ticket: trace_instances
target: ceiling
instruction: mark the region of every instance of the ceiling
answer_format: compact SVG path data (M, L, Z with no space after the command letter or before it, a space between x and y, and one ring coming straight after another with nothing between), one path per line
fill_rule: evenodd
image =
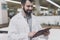
M60 0L51 0L53 1L59 5L60 5Z
M45 7L57 9L55 8L58 8L45 0L39 0L40 5ZM16 8L22 5L13 4L8 2L8 6L11 7L16 7ZM60 4L60 0L50 0L58 4L59 6ZM12 1L16 1L20 2L20 0L14 0Z
M45 0L40 0L39 2L41 6L45 6L45 7L57 9L55 8L58 8ZM58 4L59 6L60 4L60 0L50 0Z

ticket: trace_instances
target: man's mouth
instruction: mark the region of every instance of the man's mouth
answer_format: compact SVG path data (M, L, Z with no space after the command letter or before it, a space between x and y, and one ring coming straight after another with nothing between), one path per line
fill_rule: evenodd
M28 13L31 13L32 11L33 10L28 10Z

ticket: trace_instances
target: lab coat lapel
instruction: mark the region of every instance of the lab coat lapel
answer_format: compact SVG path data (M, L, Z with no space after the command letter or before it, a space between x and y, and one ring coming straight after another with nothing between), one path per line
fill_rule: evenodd
M25 26L29 28L29 26L26 19L25 19L23 15L22 15L23 11L22 12L20 15L22 16L22 22L23 20L24 24L24 25L22 26L27 25Z

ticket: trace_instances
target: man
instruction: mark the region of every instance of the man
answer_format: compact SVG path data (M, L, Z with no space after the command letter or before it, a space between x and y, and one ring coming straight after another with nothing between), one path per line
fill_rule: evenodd
M40 40L40 37L33 38L31 39L31 37L33 37L34 34L41 29L41 27L35 18L36 18L36 17L32 15L32 11L33 7L32 0L23 0L21 1L22 5L22 11L21 11L11 19L9 26L8 36L8 40L35 40ZM47 36L49 33L48 31L47 33L43 34L43 35ZM37 24L39 25L36 25Z

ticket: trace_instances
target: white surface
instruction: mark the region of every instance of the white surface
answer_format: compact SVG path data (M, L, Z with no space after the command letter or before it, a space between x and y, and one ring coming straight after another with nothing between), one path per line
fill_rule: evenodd
M8 35L6 34L0 34L0 40L7 40Z
M37 18L36 18L39 23L40 21L40 24L44 23L49 24L47 23L52 24L56 24L58 21L60 25L60 16L37 16Z
M50 32L49 39L47 40L60 40L60 29L51 29ZM7 40L8 34L1 34L0 32L0 40ZM3 30L4 32L4 30L7 31L8 31L8 28L7 27L5 28L0 29L1 30ZM44 38L43 40L45 40Z
M8 31L8 27L4 27L6 28L0 28L0 31Z
M7 40L8 34L4 33L0 33L0 40ZM0 31L8 31L8 27L4 28L0 28Z
M60 40L60 29L51 29L50 32L51 32L49 36L49 40Z

